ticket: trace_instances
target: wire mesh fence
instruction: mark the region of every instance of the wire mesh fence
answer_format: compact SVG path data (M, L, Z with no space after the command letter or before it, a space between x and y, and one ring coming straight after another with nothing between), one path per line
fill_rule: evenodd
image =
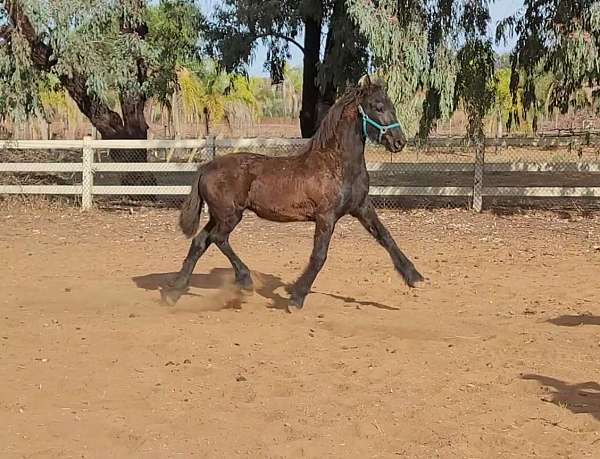
M12 194L23 187L41 187L60 186L65 188L70 187L76 187L82 182L82 151L78 148L31 149L5 148L0 154L0 189L4 188L4 192ZM54 198L67 200L76 204L80 203L80 198L74 193ZM52 167L47 166L52 162ZM18 167L24 165L29 167ZM78 191L73 189L70 191Z
M500 190L496 195L489 196L486 200L486 207L510 206L531 207L549 209L586 208L600 209L600 196L595 189L600 188L600 136L596 133L584 132L579 134L557 135L549 135L529 141L500 143L486 148L485 169L485 187ZM526 187L533 191L522 192Z
M486 139L485 160L478 161L474 148L463 137L433 138L421 146L412 141L401 153L391 154L379 145L367 144L365 159L370 176L372 198L377 206L388 208L454 206L470 207L479 188L475 187L477 166L482 166L483 176L480 186L484 207L509 206L552 208L582 207L600 209L600 134L587 133L529 138ZM271 156L286 156L300 153L308 141L301 139L208 139L169 141L104 141L4 142L0 155L0 193L31 193L60 194L75 202L81 201L85 186L85 170L82 152L90 152L90 192L96 205L113 207L123 205L179 206L199 165L221 156L243 151Z
M468 206L473 180L474 149L465 144L457 144L451 147L445 144L429 143L422 145L412 142L400 153L392 154L379 145L368 144L365 156L370 176L370 184L373 189L372 200L379 207L388 208L454 206Z

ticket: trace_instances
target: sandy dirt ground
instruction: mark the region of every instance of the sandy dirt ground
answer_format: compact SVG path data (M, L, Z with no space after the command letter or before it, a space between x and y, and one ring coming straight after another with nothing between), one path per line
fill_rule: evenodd
M161 305L159 290L179 268L189 243L177 232L175 212L151 210L81 213L75 209L37 207L0 203L0 458L187 458L299 458L559 458L600 457L600 218L544 214L502 216L455 210L381 212L383 221L428 280L418 289L409 291L395 272L385 252L351 218L339 222L327 261L302 312L291 315L281 309L285 302L285 286L296 279L308 258L312 242L312 225L267 223L248 215L232 237L232 244L253 271L256 292L241 298L231 285L232 273L225 258L213 247L199 263L189 292L174 308Z

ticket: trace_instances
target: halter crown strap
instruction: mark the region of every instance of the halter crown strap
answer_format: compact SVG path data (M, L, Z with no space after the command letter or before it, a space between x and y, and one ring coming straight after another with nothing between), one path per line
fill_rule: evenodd
M381 143L383 135L389 130L395 128L400 128L399 122L395 122L391 124L387 125L382 125L377 122L368 116L364 111L361 105L359 105L358 110L362 118L363 134L366 139L367 135L367 123L374 127L379 131L379 137L378 142Z

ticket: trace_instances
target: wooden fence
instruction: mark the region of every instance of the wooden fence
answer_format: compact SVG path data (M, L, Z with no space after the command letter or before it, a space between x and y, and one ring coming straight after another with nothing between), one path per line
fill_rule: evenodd
M163 149L169 151L180 149L193 149L205 151L206 160L216 156L221 149L240 150L247 148L299 148L307 141L300 139L238 139L144 140L93 140L90 136L80 140L25 141L0 141L0 161L5 157L7 150L79 150L83 153L81 162L26 163L20 162L0 162L0 173L63 173L68 172L81 173L81 183L76 185L0 185L0 194L28 194L79 195L83 209L91 209L95 195L186 195L190 189L189 185L133 186L94 184L95 173L151 172L158 173L186 172L191 174L197 170L198 163L153 162L137 163L96 162L94 154L96 150L117 149ZM421 186L418 182L414 186L382 185L376 184L368 190L372 196L387 197L410 196L457 196L469 198L477 211L481 211L483 198L495 196L513 197L580 198L600 198L600 179L591 186L486 186L486 174L501 173L507 174L542 173L560 174L565 171L592 174L600 173L600 162L581 161L553 162L485 162L484 154L474 155L470 162L393 162L367 161L367 168L372 175L386 170L390 174L448 174L457 173L470 174L472 179L468 186ZM579 148L583 146L600 146L600 134L585 133L580 135L556 136L549 138L518 138L486 139L486 148L529 147L548 147ZM442 138L427 141L427 148L464 148L468 146L463 138Z

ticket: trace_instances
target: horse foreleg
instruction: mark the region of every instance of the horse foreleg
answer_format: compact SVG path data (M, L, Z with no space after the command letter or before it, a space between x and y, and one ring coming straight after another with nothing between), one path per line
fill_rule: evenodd
M309 263L303 273L295 283L290 290L291 294L288 310L290 313L294 309L302 309L305 298L309 292L316 277L326 261L328 249L335 225L335 218L322 218L317 220L316 223L313 248Z
M192 241L187 255L184 261L181 269L172 285L173 289L180 290L184 290L188 287L192 273L198 260L205 252L211 244L210 232L214 226L214 222L211 219L202 230Z
M408 258L399 248L390 233L380 220L371 202L368 200L356 211L352 213L375 239L381 245L387 250L393 262L395 269L401 274L407 285L414 287L416 283L424 280L423 276L418 272L414 265Z

